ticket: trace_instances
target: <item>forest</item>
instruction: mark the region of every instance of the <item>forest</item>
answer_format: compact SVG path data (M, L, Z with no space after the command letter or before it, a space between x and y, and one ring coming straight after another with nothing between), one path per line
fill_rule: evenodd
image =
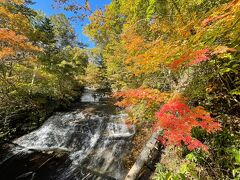
M83 0L55 0L55 5L64 10L73 13L72 18L81 23L86 19L90 22L85 26L83 33L95 43L95 47L91 48L79 41L70 19L63 14L48 16L29 7L34 2L26 0L0 0L0 144L3 144L34 130L43 124L45 120L55 112L68 109L80 97L84 87L110 92L116 106L128 114L126 125L136 125L136 133L133 139L132 161L136 160L139 153L134 154L134 149L142 148L151 134L157 132L157 139L163 150L150 179L156 180L201 179L240 179L240 0L113 0L103 8L91 10L91 1Z

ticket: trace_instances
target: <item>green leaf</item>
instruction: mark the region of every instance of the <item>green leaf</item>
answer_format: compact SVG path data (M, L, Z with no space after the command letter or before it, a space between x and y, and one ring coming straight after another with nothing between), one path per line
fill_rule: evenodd
M235 95L240 95L240 90L238 89L239 90L234 90L230 91L230 94Z
M232 172L234 178L240 178L240 166L239 168L233 169Z

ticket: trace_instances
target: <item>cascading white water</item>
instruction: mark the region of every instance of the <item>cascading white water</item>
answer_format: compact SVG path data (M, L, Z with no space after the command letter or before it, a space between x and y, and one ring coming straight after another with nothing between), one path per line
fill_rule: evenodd
M81 102L89 102L87 103L92 102L99 102L100 99L104 97L103 94L99 94L88 88L85 88L85 90L81 98Z
M131 136L133 136L135 132L135 128L132 126L125 126L124 119L126 118L126 114L121 114L115 115L109 111L104 113L103 112L89 113L79 109L72 112L61 113L51 116L39 129L17 139L13 142L27 149L45 150L54 149L61 149L70 152L69 157L71 160L71 166L66 170L66 174L58 179L67 179L67 174L74 172L80 167L84 167L100 174L103 174L116 179L123 179L125 172L122 162L123 157L129 145ZM99 100L88 91L82 97L83 101L95 102Z

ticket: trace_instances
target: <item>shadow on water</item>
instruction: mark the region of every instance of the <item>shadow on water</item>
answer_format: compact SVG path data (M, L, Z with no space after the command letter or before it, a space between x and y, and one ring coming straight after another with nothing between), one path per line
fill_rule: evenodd
M135 132L135 126L128 127L123 123L127 115L119 113L104 94L97 94L93 91L86 89L81 99L81 102L76 105L71 112L65 112L57 113L51 117L38 129L13 141L13 144L7 144L1 148L0 159L0 179L8 180L15 179L34 180L39 179L43 180L52 179L61 180L89 179L93 180L102 179L123 179L126 174L126 170L123 165L122 161L128 150L131 139Z

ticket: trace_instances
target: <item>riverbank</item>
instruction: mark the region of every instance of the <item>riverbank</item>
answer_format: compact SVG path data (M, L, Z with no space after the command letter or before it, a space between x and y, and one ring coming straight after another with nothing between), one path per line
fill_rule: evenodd
M129 171L135 162L137 158L140 154L147 141L148 141L152 134L152 125L151 123L138 121L135 125L136 127L136 132L132 140L130 153L128 154L124 160L125 166Z

